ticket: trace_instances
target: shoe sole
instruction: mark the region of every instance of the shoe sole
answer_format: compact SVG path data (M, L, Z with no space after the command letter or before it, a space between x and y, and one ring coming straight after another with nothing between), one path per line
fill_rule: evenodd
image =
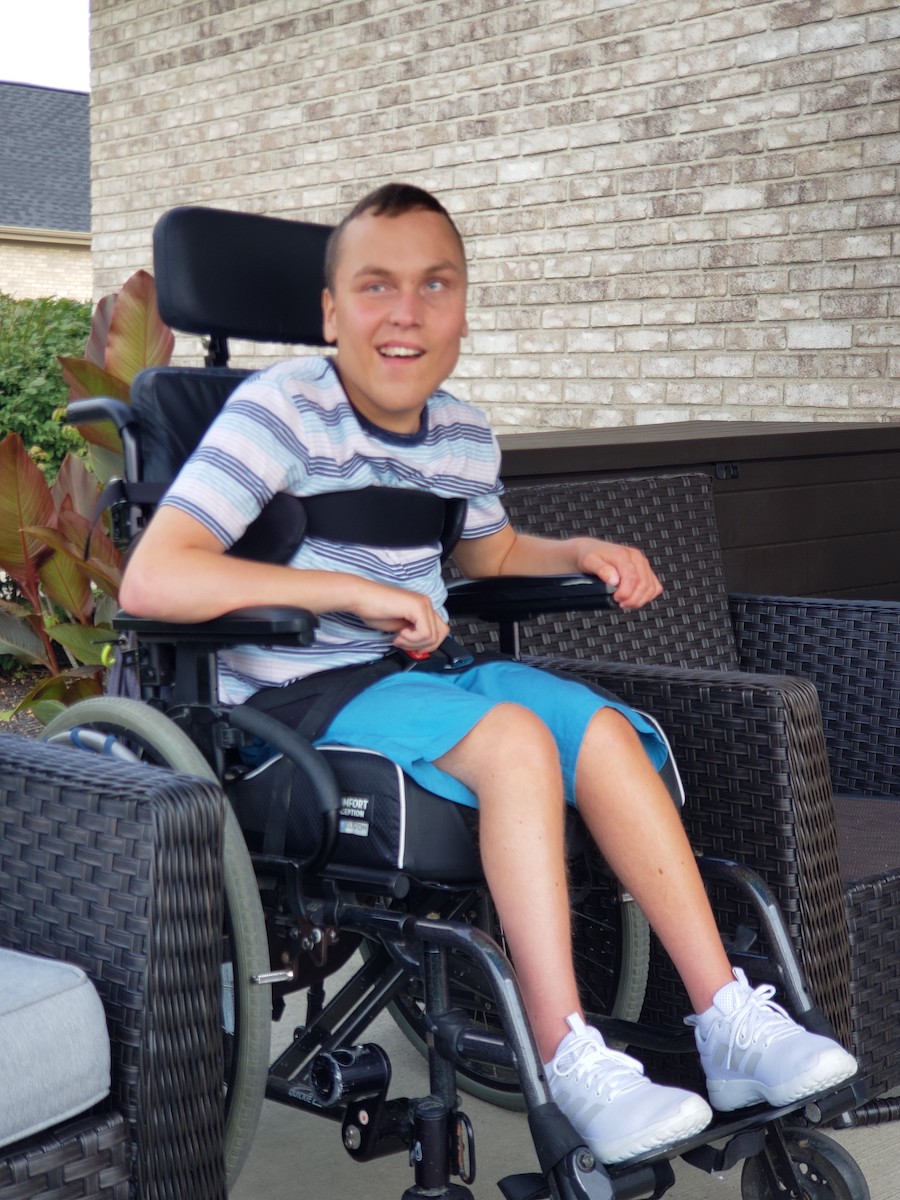
M606 1145L602 1150L591 1148L596 1158L606 1165L615 1165L648 1153L668 1148L704 1130L711 1122L714 1113L699 1097L700 1105L692 1105L682 1116L680 1124L675 1124L671 1119L663 1125L641 1130L640 1134ZM641 1141L635 1140L638 1135Z
M807 1077L802 1083L792 1080L790 1085L768 1086L756 1080L741 1079L725 1080L707 1080L707 1090L710 1102L716 1111L727 1112L765 1102L774 1107L782 1107L827 1090L853 1077L858 1069L855 1063L851 1069L844 1066L824 1069L814 1077Z

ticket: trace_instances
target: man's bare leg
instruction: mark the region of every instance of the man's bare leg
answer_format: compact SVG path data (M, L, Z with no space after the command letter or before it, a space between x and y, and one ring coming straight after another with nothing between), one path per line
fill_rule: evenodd
M547 1062L568 1030L564 1019L568 1014L581 1011L572 960L569 903L564 850L564 805L560 767L555 741L544 723L528 710L512 703L495 706L462 741L437 761L436 765L468 786L479 798L481 855L488 884L508 942L531 1026L542 1058Z
M713 995L733 977L694 857L677 810L629 721L613 709L603 709L591 720L577 765L576 788L579 811L612 871L634 897L672 959L684 983L696 1013L711 1006Z

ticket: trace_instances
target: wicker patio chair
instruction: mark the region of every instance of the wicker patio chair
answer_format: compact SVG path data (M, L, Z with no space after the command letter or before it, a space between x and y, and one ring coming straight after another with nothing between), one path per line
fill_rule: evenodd
M696 851L734 858L760 873L777 895L814 996L844 1040L858 1055L870 1097L900 1085L900 778L900 685L897 648L900 603L731 596L726 591L709 477L697 475L640 479L586 480L511 486L506 497L513 519L524 532L558 533L566 527L642 546L667 586L664 598L638 613L567 614L535 620L519 631L524 656L552 656L555 664L609 688L659 718L671 738L687 791L686 826ZM660 947L654 946L644 1018L652 1023L675 1024L688 1009L687 997ZM710 892L724 934L752 923L749 909L716 883ZM654 1077L684 1082L684 1062L642 1053ZM900 1116L900 1101L881 1101L859 1109L860 1123Z
M0 1199L97 1197L114 1200L224 1200L219 1004L219 965L222 922L222 839L224 800L217 785L3 734L0 738L0 946L76 964L90 976L104 1004L112 1049L112 1089L109 1100L86 1114L0 1150Z

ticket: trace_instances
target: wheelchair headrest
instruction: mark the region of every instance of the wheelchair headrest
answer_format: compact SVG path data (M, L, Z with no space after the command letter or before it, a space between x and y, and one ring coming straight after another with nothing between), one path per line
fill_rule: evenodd
M180 331L224 339L235 337L249 340L313 346L323 346L321 300L324 277L324 254L330 226L210 208L188 206L172 209L159 219L153 233L153 254L160 315L167 324Z

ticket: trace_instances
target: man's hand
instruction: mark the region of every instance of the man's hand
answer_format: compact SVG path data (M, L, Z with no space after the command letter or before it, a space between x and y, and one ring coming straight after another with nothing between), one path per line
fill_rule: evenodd
M593 539L578 539L579 547L577 559L579 572L596 576L616 589L612 597L623 610L639 609L660 595L663 588L644 553L635 547Z
M420 593L360 579L358 594L354 599L352 611L370 626L381 631L395 634L393 644L400 649L417 652L429 652L437 649L449 633L449 626L438 614L429 598Z
M461 541L454 550L454 558L464 575L473 579L509 575L538 576L577 573L594 575L615 588L614 599L624 609L640 608L662 594L662 586L643 552L636 548L591 537L579 537L556 539L517 533L510 524L496 533Z

